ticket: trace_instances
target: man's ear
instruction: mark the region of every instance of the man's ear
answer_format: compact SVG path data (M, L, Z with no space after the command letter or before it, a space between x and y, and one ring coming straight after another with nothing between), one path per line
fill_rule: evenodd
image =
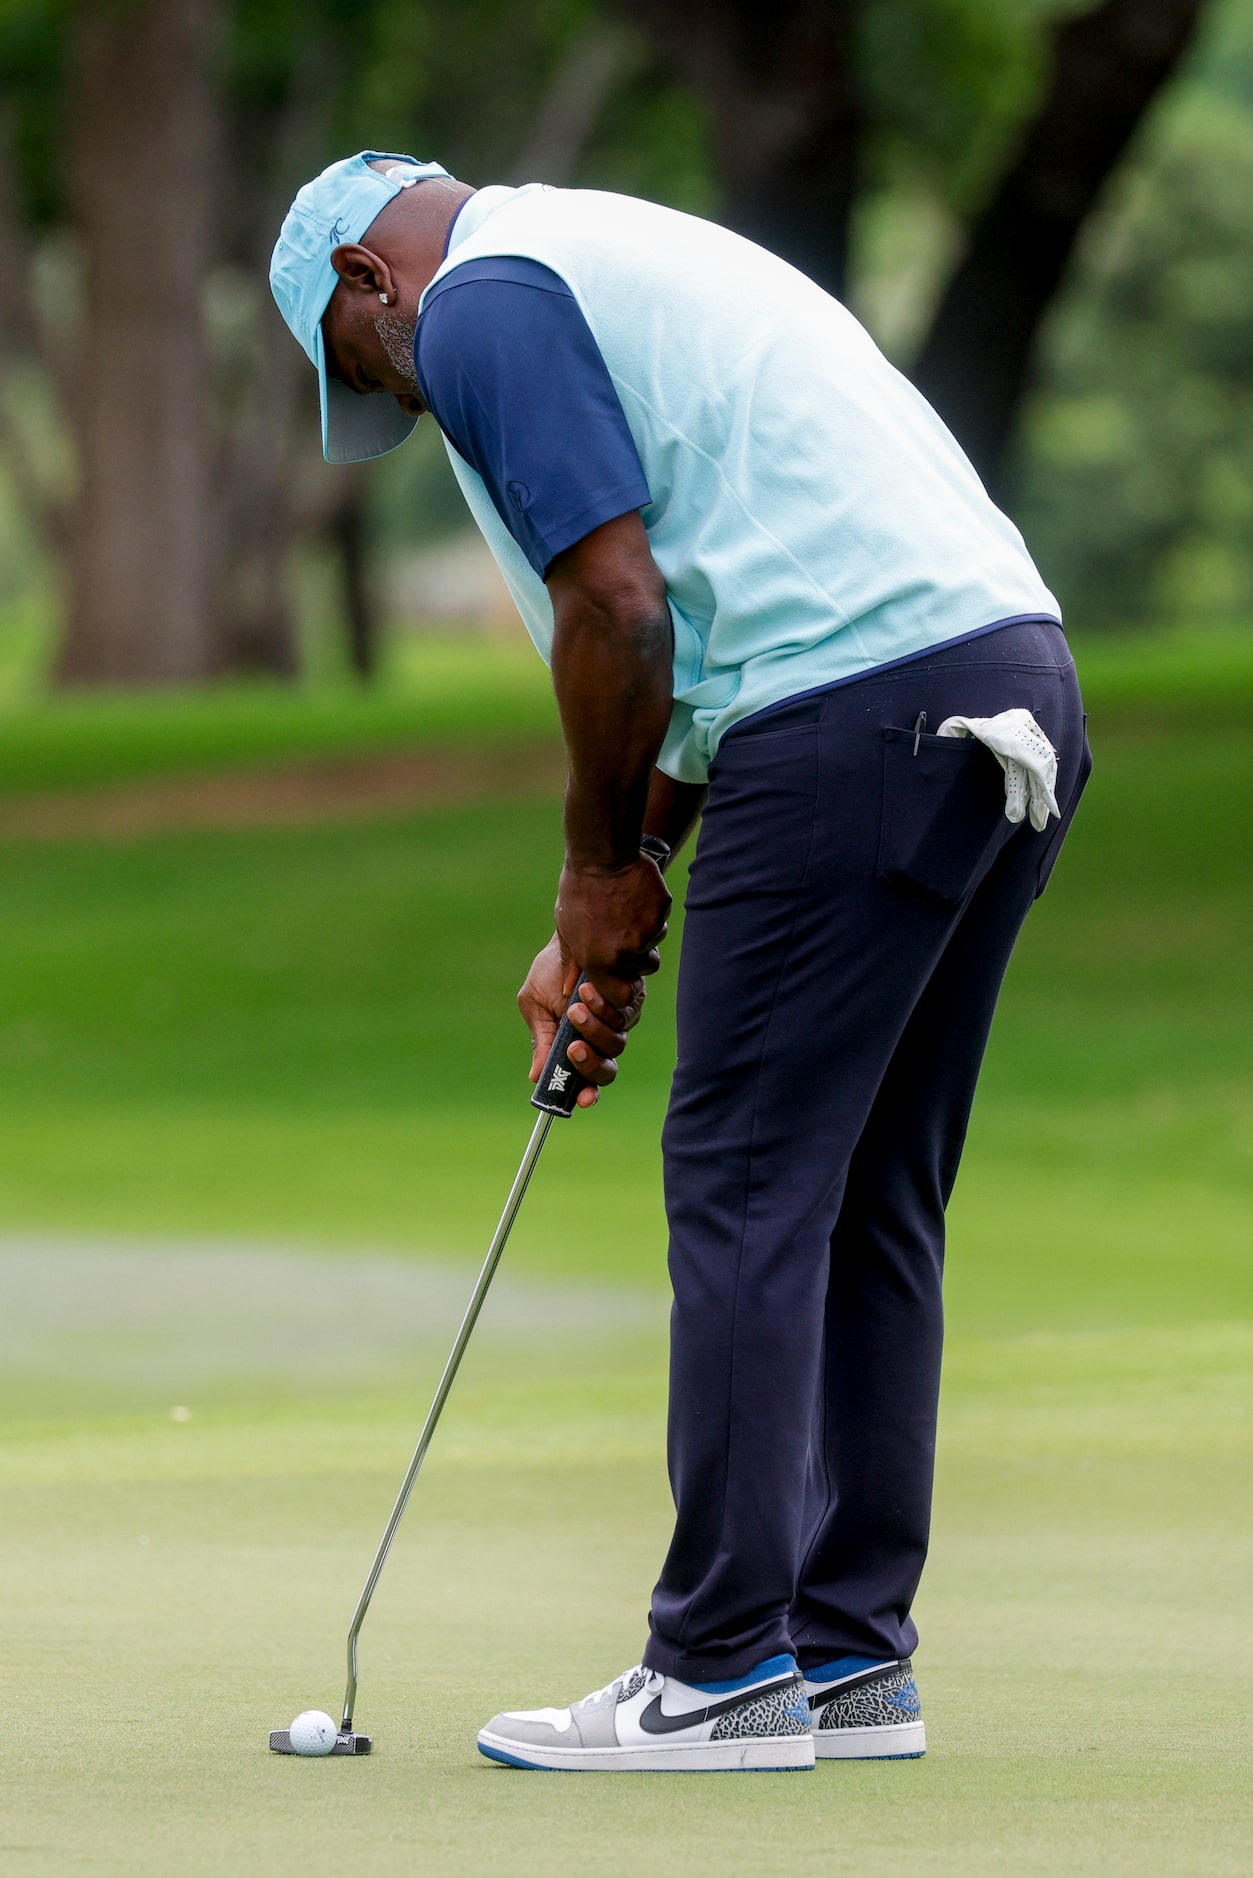
M340 280L350 292L363 293L386 297L384 304L395 305L399 297L395 279L388 265L377 254L361 245L354 243L337 246L331 253L331 263Z

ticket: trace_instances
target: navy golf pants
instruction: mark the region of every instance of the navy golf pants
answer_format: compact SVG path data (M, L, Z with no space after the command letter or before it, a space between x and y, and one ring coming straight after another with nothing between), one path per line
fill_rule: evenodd
M941 1354L944 1221L996 998L1018 932L1052 865L1090 767L1074 665L1060 627L1028 621L759 714L730 731L719 748L690 882L679 980L677 1065L663 1139L673 1305L668 1456L677 1527L653 1598L645 1663L691 1682L736 1676L775 1653L795 1650L804 1668L850 1653L885 1659L910 1653L918 1637L909 1613L927 1551ZM1005 820L1003 771L984 745L931 735L947 715L990 716L1016 705L1031 710L1058 750L1060 819L1043 833Z

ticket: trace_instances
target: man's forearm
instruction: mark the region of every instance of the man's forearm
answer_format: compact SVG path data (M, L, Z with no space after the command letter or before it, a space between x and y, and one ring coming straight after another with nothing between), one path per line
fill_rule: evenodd
M670 618L612 622L571 609L554 641L553 672L569 762L564 821L568 862L583 869L615 868L631 861L637 854L655 761L667 728L671 709Z
M569 762L565 815L567 862L586 870L615 869L636 859L657 756L668 726L672 708L672 630L664 586L650 558L645 567L629 563L615 580L612 569L580 567L577 547L549 583L556 617L551 666Z

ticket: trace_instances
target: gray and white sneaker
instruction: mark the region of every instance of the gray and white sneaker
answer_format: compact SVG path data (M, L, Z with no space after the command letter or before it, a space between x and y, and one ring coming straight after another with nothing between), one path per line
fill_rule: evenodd
M926 1751L925 1727L910 1658L886 1661L849 1656L806 1671L804 1682L806 1697L811 1711L816 1759L920 1758Z
M485 1756L515 1767L551 1770L630 1771L800 1770L814 1767L814 1745L803 1681L793 1657L781 1654L762 1663L746 1676L730 1681L694 1686L638 1666L569 1707L497 1714L478 1734L478 1747Z

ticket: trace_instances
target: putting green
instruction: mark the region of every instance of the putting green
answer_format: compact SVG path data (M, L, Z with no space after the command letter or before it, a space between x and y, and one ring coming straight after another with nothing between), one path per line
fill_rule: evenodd
M368 825L5 845L0 895L0 1648L5 1778L0 1794L0 1871L22 1878L99 1874L472 1873L820 1873L1236 1875L1249 1871L1253 1158L1250 1154L1249 654L1207 662L1190 642L1142 668L1120 648L1094 690L1122 713L1094 728L1098 774L1055 884L1031 921L1005 991L952 1218L947 1362L933 1556L921 1596L919 1670L932 1748L924 1762L733 1778L527 1776L481 1762L472 1736L497 1706L569 1700L633 1662L669 1519L662 1460L665 1310L656 1144L668 1058L669 977L660 982L613 1099L554 1138L366 1631L359 1719L379 1745L365 1762L278 1760L264 1741L300 1707L340 1700L342 1636L463 1295L528 1131L511 994L552 897L555 805L526 799ZM464 729L472 699L453 664L423 711L259 700L55 711L10 726L0 788L18 791L380 746ZM537 690L515 708L512 671L493 694L492 733L538 727L551 708Z
M524 1775L490 1765L474 1753L474 1728L498 1706L569 1699L636 1659L648 1587L666 1535L667 1501L661 1463L662 1345L655 1332L558 1348L488 1341L475 1351L363 1636L361 1722L377 1739L369 1761L296 1762L268 1755L265 1734L306 1704L337 1705L343 1630L414 1428L411 1400L356 1397L251 1410L209 1402L184 1423L159 1412L11 1429L1 1449L6 1777L0 1845L5 1873L273 1874L315 1867L389 1876L417 1872L856 1872L900 1864L923 1873L1246 1874L1250 1825L1248 1503L1231 1485L1249 1467L1252 1330L1214 1327L959 1341L949 1358L934 1552L919 1612L925 1642L917 1660L932 1746L925 1762L820 1767L813 1775L688 1778Z

